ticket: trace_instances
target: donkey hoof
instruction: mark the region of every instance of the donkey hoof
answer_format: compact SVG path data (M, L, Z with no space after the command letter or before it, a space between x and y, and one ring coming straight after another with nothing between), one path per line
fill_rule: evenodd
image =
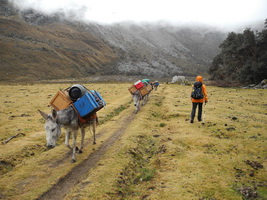
M80 154L84 152L81 150L78 151L79 155Z
M93 142L93 144L96 144L96 142Z
M71 163L75 163L76 161L76 159L72 159L71 162Z
M79 149L76 145L75 150L76 151L80 150Z

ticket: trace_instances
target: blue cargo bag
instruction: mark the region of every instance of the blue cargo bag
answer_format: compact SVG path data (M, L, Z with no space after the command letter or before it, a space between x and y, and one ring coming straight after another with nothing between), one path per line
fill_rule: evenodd
M82 97L75 102L74 101L74 106L78 112L81 117L86 117L86 116L96 112L105 106L106 104L105 102L98 92L94 91L89 91L91 92L86 92Z

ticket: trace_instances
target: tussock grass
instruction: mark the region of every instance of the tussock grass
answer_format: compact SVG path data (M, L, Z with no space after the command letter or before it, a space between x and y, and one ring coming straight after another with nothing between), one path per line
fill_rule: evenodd
M112 198L119 199L117 198L127 199L131 199L136 197L139 192L139 187L134 187L140 184L144 181L150 181L154 177L156 170L155 166L151 166L150 162L151 158L157 154L157 149L153 138L141 135L143 136L137 136L136 142L137 146L128 150L127 154L128 153L130 157L130 161L120 173L118 180L115 185L116 190L115 190L114 194L111 194Z
M190 86L166 85L161 84L158 91L153 91L148 102L135 117L131 124L126 124L127 128L124 134L106 153L96 167L85 175L83 179L69 192L65 199L178 199L204 199L229 200L252 199L267 199L266 144L267 137L266 128L267 121L266 102L267 94L265 90L247 90L235 88L222 88L207 86L209 97L209 102L205 108L206 117L204 125L195 121L192 125L189 121L191 109L190 92ZM105 133L98 140L96 146L85 146L84 154L78 155L78 162L73 164L63 159L66 153L66 147L60 143L56 148L48 151L43 147L45 143L43 122L36 112L37 108L49 112L48 102L60 87L64 88L67 86L59 84L41 85L1 86L4 92L1 101L11 101L2 104L1 115L1 133L0 140L4 140L18 131L26 133L26 136L14 139L5 145L0 145L0 166L4 168L0 180L0 197L8 199L34 199L48 188L96 149L115 131L120 129L117 122L135 111L131 101L131 97L127 89L130 84L113 84L112 86L103 84L88 84L87 87L97 89L108 103L107 109L99 111L99 119L104 121L97 130ZM32 103L25 104L30 99L35 99ZM9 94L11 90L17 91L13 94ZM32 90L31 94L26 91ZM40 95L37 91L42 91Z

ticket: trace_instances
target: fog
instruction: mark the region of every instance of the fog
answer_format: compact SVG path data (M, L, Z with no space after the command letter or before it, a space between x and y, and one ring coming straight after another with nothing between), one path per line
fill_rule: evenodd
M52 14L58 12L64 13L65 16L76 20L80 20L88 22L95 22L105 24L109 24L122 22L151 23L165 22L174 25L178 25L195 24L195 23L229 29L233 28L261 22L263 24L265 19L267 16L267 0L163 0L127 0L59 0L8 0L11 2L22 10L29 9L33 9L39 12L47 14Z

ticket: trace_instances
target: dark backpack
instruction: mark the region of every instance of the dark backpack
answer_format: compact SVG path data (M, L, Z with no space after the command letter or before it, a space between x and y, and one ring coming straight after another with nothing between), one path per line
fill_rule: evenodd
M191 95L192 98L197 99L203 99L204 97L203 93L202 92L202 83L200 82L195 82L193 88Z

